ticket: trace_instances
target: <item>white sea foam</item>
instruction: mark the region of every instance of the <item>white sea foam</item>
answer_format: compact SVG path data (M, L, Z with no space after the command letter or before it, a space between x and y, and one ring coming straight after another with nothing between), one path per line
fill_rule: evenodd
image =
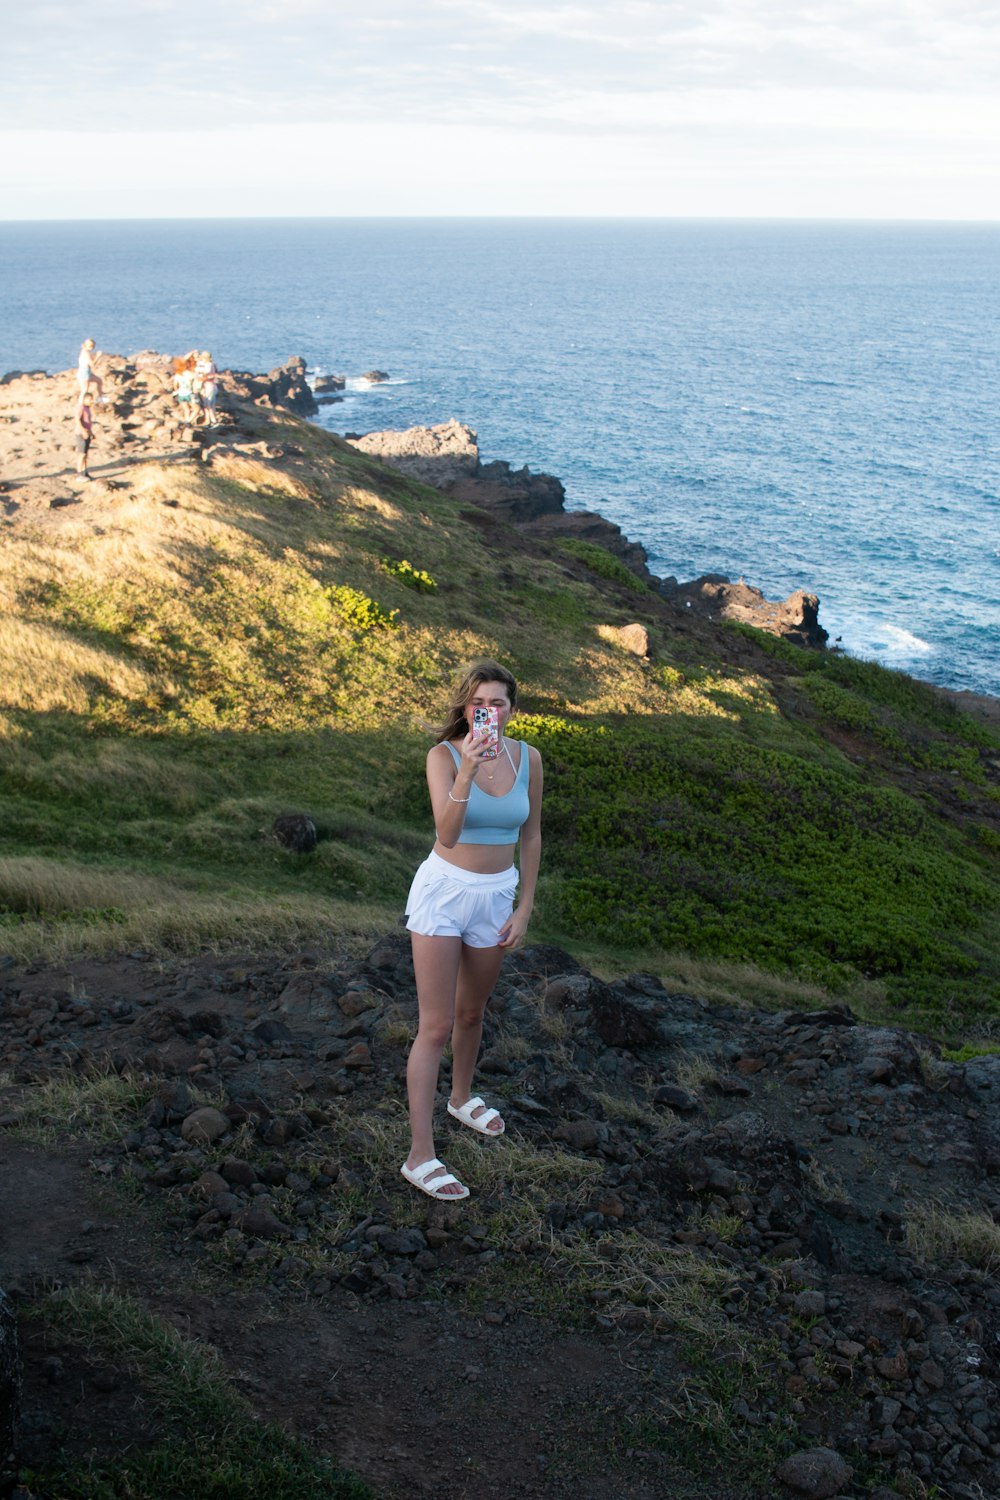
M832 621L831 638L852 654L865 659L877 661L905 670L918 661L936 655L937 649L933 644L905 628L872 617L857 617L848 622Z
M345 387L347 391L363 392L380 387L408 385L411 381L400 378L392 378L382 381L372 381L363 376L347 377Z
M890 649L901 652L925 655L932 654L935 648L931 643L903 628L887 624L884 628L890 642Z

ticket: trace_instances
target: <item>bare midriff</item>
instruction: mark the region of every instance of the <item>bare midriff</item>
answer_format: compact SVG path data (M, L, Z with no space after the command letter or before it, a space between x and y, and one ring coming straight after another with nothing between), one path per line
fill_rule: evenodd
M499 874L512 866L516 844L499 845L473 844L457 844L450 849L436 839L432 851L447 862L470 872L484 874Z

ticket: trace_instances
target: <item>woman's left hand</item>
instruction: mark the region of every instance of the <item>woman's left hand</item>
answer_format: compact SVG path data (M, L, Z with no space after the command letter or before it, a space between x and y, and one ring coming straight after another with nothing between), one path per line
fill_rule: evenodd
M498 935L497 946L507 949L513 949L519 946L523 940L527 929L530 913L528 909L517 908L501 929Z

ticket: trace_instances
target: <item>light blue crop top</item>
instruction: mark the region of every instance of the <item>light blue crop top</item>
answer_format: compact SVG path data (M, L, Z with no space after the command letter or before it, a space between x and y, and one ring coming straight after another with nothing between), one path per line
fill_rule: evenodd
M458 838L457 843L498 845L515 843L530 810L529 789L529 763L528 746L523 742L514 742L520 744L520 760L513 787L505 794L497 796L486 793L473 781L462 831ZM444 741L458 766L462 763L459 753L449 741Z

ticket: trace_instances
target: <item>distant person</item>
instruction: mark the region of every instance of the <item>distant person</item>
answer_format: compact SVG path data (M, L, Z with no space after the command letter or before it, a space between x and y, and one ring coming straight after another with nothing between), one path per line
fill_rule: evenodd
M81 396L88 396L91 383L96 385L98 400L103 399L103 380L96 372L95 365L96 353L95 342L93 338L87 338L81 346L78 364L78 382Z
M505 1130L500 1113L471 1093L473 1073L478 1058L485 1008L506 954L523 940L533 905L541 848L542 763L538 751L523 742L507 741L503 731L516 706L517 686L512 674L495 660L474 661L456 686L445 721L427 757L426 772L437 836L431 852L415 875L406 905L418 1000L418 1030L406 1064L412 1148L400 1171L415 1188L445 1203L467 1198L470 1192L434 1154L433 1113L442 1051L450 1040L452 1057L449 1116L482 1136L495 1139ZM512 856L520 839L520 898L514 906L519 878Z
M214 427L219 425L216 410L216 401L218 389L218 372L211 353L204 350L199 356L196 371L201 380L200 395L202 409L205 415L206 425Z
M194 370L185 364L173 378L174 390L174 395L178 405L179 414L185 426L195 426L195 413L196 407L194 389Z
M93 433L93 415L88 394L85 388L81 393L76 408L74 429L75 433L75 448L77 456L76 468L78 476L84 480L90 481L92 477L88 469L88 459Z

